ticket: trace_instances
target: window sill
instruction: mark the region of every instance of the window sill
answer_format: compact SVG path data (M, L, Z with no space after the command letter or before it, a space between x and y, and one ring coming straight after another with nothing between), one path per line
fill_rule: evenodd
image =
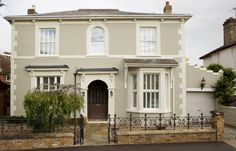
M109 55L107 54L87 54L86 57L109 57Z
M167 113L171 113L171 110L163 110L155 109L157 110L149 109L151 110L145 109L146 110L142 109L144 110L132 109L127 109L126 111L129 113L134 113L149 114L154 114Z
M136 54L137 57L161 57L161 55L155 54Z
M35 56L35 58L58 58L60 56L58 55L39 55Z

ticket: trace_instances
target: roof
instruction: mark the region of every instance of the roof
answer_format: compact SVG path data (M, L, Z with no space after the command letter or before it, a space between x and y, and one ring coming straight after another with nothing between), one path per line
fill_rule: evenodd
M38 70L43 69L67 69L70 67L67 65L29 65L24 67L26 68L24 69L29 70L33 70L36 69L34 70L40 69Z
M212 54L216 53L225 49L228 48L232 47L236 45L236 41L235 43L233 43L229 45L224 45L206 54L200 57L199 59L203 59L210 56Z
M111 68L81 68L77 70L76 69L76 73L88 72L92 72L90 73L95 72L118 72L119 70L117 68L113 67Z
M9 56L1 55L0 56L0 74L5 74L10 73L10 57Z
M130 67L134 67L149 66L167 67L169 67L178 66L179 64L176 60L172 59L124 59L124 61L126 65L126 66Z
M149 13L145 13L131 12L121 11L117 9L77 9L79 10L66 11L47 13L38 14L28 15L8 16L4 17L4 18L9 21L14 20L30 20L35 19L33 20L57 19L61 19L65 20L70 19L81 19L108 18L116 18L135 17L135 18L142 17L156 17L179 18L185 18L186 20L190 18L192 16L188 14L165 14Z

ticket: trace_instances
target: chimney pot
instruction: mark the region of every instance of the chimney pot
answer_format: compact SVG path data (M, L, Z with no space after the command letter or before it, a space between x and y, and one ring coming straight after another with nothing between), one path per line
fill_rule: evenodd
M224 29L223 28L224 32L224 45L229 45L235 43L236 43L236 19L232 17L231 17L225 21L223 25Z
M35 5L31 5L33 6L27 10L27 14L29 15L33 15L38 14L36 11L36 6Z
M170 5L169 1L166 1L166 4L163 10L164 14L171 14L172 12L172 5Z

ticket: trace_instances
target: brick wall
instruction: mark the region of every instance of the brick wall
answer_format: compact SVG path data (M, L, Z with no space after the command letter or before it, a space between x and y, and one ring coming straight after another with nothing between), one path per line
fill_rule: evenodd
M52 134L35 134L24 139L10 139L0 140L0 150L16 150L27 149L44 148L48 148L66 146L72 146L73 144L73 136L75 136L71 133L56 133Z
M194 129L188 130L180 129L178 130L170 130L152 131L154 130L146 131L138 131L118 132L117 135L118 144L141 144L160 143L164 143L183 142L192 142L211 141L215 141L216 139L216 131L212 129Z
M224 112L213 111L211 112L212 116L212 128L202 128L204 129L196 128L187 129L167 130L162 130L156 131L152 130L144 131L118 131L117 134L117 143L120 144L142 144L159 143L163 143L184 142L192 142L213 141L224 141Z

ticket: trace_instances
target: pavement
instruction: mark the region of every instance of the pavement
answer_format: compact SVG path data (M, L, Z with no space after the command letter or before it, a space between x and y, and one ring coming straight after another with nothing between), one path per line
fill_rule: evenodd
M235 148L236 148L236 127L229 126L225 125L225 131L224 129L225 135L225 142L229 144Z
M228 144L224 142L204 142L200 143L175 143L155 144L149 144L141 145L143 144L135 145L109 145L101 146L103 145L97 146L81 146L64 148L44 149L35 149L34 151L81 151L128 151L236 151L236 149Z

